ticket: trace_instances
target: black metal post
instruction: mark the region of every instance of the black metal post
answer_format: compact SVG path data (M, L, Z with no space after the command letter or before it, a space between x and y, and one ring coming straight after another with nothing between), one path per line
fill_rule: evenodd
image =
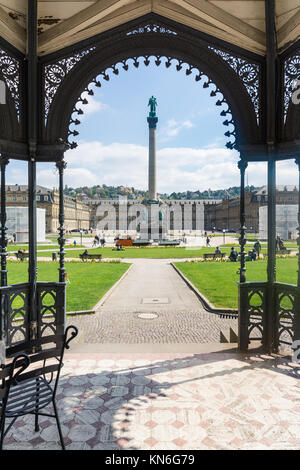
M245 223L246 219L245 214L245 172L248 165L247 161L241 159L238 164L238 168L240 169L240 236L239 240L240 248L240 283L246 282L246 275L245 258L246 254L245 249L245 245L247 241L245 237L246 227Z
M243 285L246 281L246 275L245 258L246 254L245 249L246 240L245 235L246 230L245 221L245 172L248 165L247 161L241 159L238 163L238 167L240 170L240 236L239 240L240 248L240 267L239 274L240 272L239 299L239 306L238 329L238 346L240 351L247 351L249 342L248 323L247 295L247 291L243 289Z
M1 157L0 163L1 167L1 250L0 254L1 258L1 286L7 286L7 267L6 260L7 254L6 250L7 246L7 236L6 231L7 233L6 221L7 217L6 216L6 180L5 175L6 171L6 167L9 161L6 157Z
M294 331L294 336L293 340L295 341L300 340L300 156L297 156L295 161L298 167L298 230L297 244L298 246L298 262L297 285L297 292L295 300L295 308Z
M64 247L65 243L64 230L64 192L63 194L64 187L64 181L63 183L64 170L67 166L66 162L63 160L56 163L56 165L59 171L59 233L58 242L60 247L59 252L59 282L65 282L65 254Z
M297 227L298 233L297 241L298 249L298 266L297 285L297 286L300 291L300 156L297 156L296 160L295 161L298 167L298 229Z
M28 174L28 195L29 203L28 207L29 223L29 310L30 334L30 339L36 339L37 335L37 247L36 206L36 159L38 119L38 97L38 71L37 48L37 0L28 0L28 23L27 27L28 37L27 75L28 91L28 143L29 151Z
M277 104L278 100L277 91L277 54L276 35L275 12L275 4L274 0L265 0L265 6L266 28L266 123L266 142L268 150L268 260L267 271L268 279L267 302L264 325L263 345L268 352L272 352L274 345L276 322L276 315L274 298L276 277L276 211L276 161L275 157L276 149L276 130Z

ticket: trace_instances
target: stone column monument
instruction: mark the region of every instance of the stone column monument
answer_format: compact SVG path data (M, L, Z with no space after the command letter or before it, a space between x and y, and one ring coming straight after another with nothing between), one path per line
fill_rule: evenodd
M150 106L150 111L147 120L149 127L149 162L148 185L148 194L149 200L157 200L156 173L156 125L158 121L158 117L156 115L156 109L157 103L156 99L153 95L149 100L148 106Z

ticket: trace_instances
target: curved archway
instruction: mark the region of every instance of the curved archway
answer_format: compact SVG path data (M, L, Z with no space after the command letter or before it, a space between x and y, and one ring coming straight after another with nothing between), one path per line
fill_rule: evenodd
M44 140L49 144L57 142L57 138L61 137L64 141L68 141L70 135L78 135L78 131L73 126L79 124L78 115L82 114L82 110L75 107L78 102L83 101L82 93L94 94L90 85L101 86L101 81L109 81L110 74L118 75L120 66L127 71L131 62L133 67L139 67L142 62L147 66L150 62L149 58L154 55L156 66L163 64L170 68L173 60L177 61L176 68L179 72L186 63L185 71L186 75L194 74L195 80L201 82L204 88L209 88L211 97L216 97L216 106L228 105L221 112L221 116L225 117L224 126L233 126L224 134L229 137L228 148L237 148L241 145L254 144L260 141L261 127L257 122L257 113L251 97L245 85L245 81L249 80L249 70L244 70L239 74L224 60L220 54L206 43L185 33L168 30L153 32L153 26L149 33L141 32L137 29L128 31L127 25L127 32L123 28L116 32L109 42L104 38L102 46L98 43L76 53L81 55L80 60L76 60L72 67L72 73L60 72L58 67L63 65L62 60L58 63L52 65L52 72L60 83L51 99L51 103L47 111L47 119L44 134ZM69 141L72 148L77 145ZM48 72L51 72L51 65L48 65ZM69 100L64 100L67 95ZM240 70L243 64L239 64Z

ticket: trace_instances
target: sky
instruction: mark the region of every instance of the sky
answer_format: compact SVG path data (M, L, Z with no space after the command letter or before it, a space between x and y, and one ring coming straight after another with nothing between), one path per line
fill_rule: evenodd
M125 71L120 67L119 75L110 74L110 81L102 83L101 89L91 86L95 96L86 96L90 104L83 106L80 102L80 106L84 111L84 116L73 115L81 120L81 124L75 128L80 134L72 139L79 143L77 148L66 152L65 157L68 164L65 174L65 183L72 187L100 185L121 185L147 190L148 172L148 132L147 116L149 112L148 102L153 94L157 100L157 187L159 193L170 193L174 191L221 189L239 185L238 152L226 149L228 138L223 135L229 128L222 124L225 118L220 116L222 108L215 105L216 100L222 96L210 97L211 88L203 88L205 77L197 83L194 78L195 72L187 77L184 68L178 72L176 68L176 61L172 61L172 67L166 68L163 64L157 68L152 58L150 66L146 67L140 58L140 67L129 66L129 70ZM58 176L54 164L37 164L37 183L50 188L58 186ZM277 184L298 184L295 161L277 163ZM8 184L27 184L27 163L11 161L7 173ZM249 185L260 186L266 184L266 163L254 163L249 165L246 175L246 181Z

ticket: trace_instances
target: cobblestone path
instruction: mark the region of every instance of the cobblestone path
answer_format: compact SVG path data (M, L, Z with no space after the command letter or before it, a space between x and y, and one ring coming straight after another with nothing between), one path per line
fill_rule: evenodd
M188 287L172 267L169 260L138 259L130 261L134 264L128 273L101 307L97 310L95 315L72 317L69 322L79 327L80 333L80 341L87 343L197 343L220 342L220 330L225 330L237 326L237 320L223 319L216 315L205 311L197 297Z

